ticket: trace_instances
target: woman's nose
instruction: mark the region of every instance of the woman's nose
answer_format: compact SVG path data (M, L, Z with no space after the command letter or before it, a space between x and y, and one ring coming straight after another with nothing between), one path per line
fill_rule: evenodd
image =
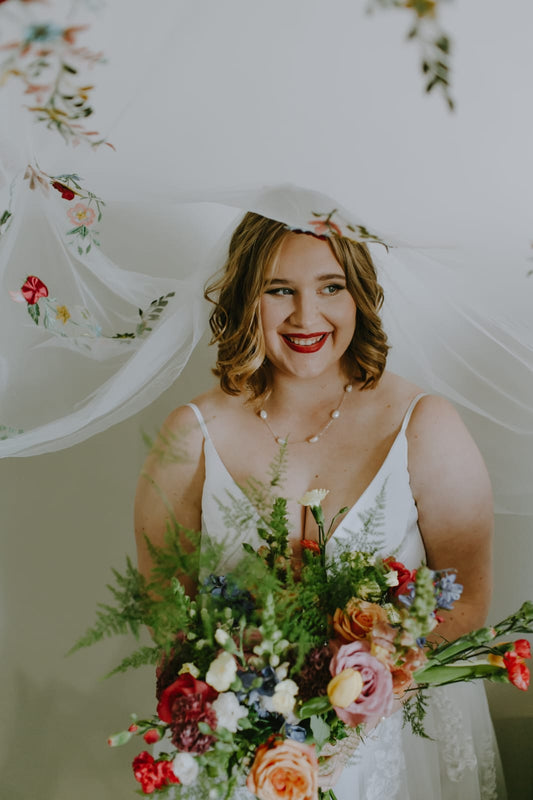
M312 330L313 325L316 323L318 315L317 300L315 293L302 293L294 296L294 307L290 319L291 323L302 329Z

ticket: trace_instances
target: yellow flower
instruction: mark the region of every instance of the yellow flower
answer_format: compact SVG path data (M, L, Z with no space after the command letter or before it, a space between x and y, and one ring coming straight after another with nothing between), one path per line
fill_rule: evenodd
M185 662L179 670L178 675L189 673L195 678L198 678L200 672L198 668L191 662Z
M61 320L65 324L70 318L70 312L66 306L62 305L57 307L56 312L56 319Z
M502 656L491 653L487 657L488 663L494 666L504 668L505 664L504 660Z
M352 704L359 696L363 688L363 680L360 672L351 668L347 668L332 678L328 685L327 690L328 697L332 705L341 708L346 708Z

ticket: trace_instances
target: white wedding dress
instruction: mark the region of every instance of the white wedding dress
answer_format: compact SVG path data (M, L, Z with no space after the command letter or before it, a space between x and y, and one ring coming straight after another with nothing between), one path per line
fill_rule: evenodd
M500 761L484 689L480 682L432 689L424 724L428 739L413 735L409 726L403 727L401 711L382 721L356 750L333 788L338 800L471 800L502 800L506 795ZM382 466L362 495L346 515L330 541L328 548L350 545L351 549L369 550L377 548L384 555L393 555L411 569L425 561L425 552L417 521L417 511L409 480L406 429L419 395L407 410L400 430ZM244 538L256 547L260 543L251 516L249 529L238 538L233 531L230 538L223 525L219 501L227 503L229 495L241 501L247 500L218 456L199 408L190 403L204 434L205 474L202 503L202 535L226 543L221 571L229 569L241 555ZM380 493L386 495L381 525L363 530L363 518L375 509ZM244 789L238 796L251 797Z

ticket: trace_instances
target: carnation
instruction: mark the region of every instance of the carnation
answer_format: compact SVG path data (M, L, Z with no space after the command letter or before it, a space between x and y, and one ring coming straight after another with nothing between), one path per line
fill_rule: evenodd
M248 715L248 710L245 706L241 705L235 693L231 692L220 693L217 699L213 702L212 707L216 713L218 726L226 728L230 732L235 733L238 729L238 721Z
M329 492L329 490L323 489L316 489L305 492L298 502L302 505L311 507L311 508L319 506L325 498Z
M188 786L194 783L198 775L199 769L197 759L185 752L179 752L172 761L172 769L177 778L182 785Z

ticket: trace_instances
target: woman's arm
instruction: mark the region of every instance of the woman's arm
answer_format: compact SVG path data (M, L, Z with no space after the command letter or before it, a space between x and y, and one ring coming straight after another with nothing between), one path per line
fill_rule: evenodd
M138 482L134 512L139 571L149 578L152 564L145 537L156 546L163 546L168 524L176 523L190 530L199 531L201 526L201 501L204 478L203 437L193 411L188 407L180 407L170 414L162 427L157 440L145 463ZM181 575L180 578L188 594L194 595L196 591L197 575ZM187 537L181 537L184 550L190 549L191 545Z
M446 620L436 628L435 642L442 636L450 640L485 624L492 591L493 502L490 481L485 465L477 447L454 408L443 398L429 396L419 400L407 430L409 446L409 468L413 493L418 508L419 524L427 555L428 566L433 569L452 568L457 569L457 581L463 585L463 594L452 611L439 612Z

